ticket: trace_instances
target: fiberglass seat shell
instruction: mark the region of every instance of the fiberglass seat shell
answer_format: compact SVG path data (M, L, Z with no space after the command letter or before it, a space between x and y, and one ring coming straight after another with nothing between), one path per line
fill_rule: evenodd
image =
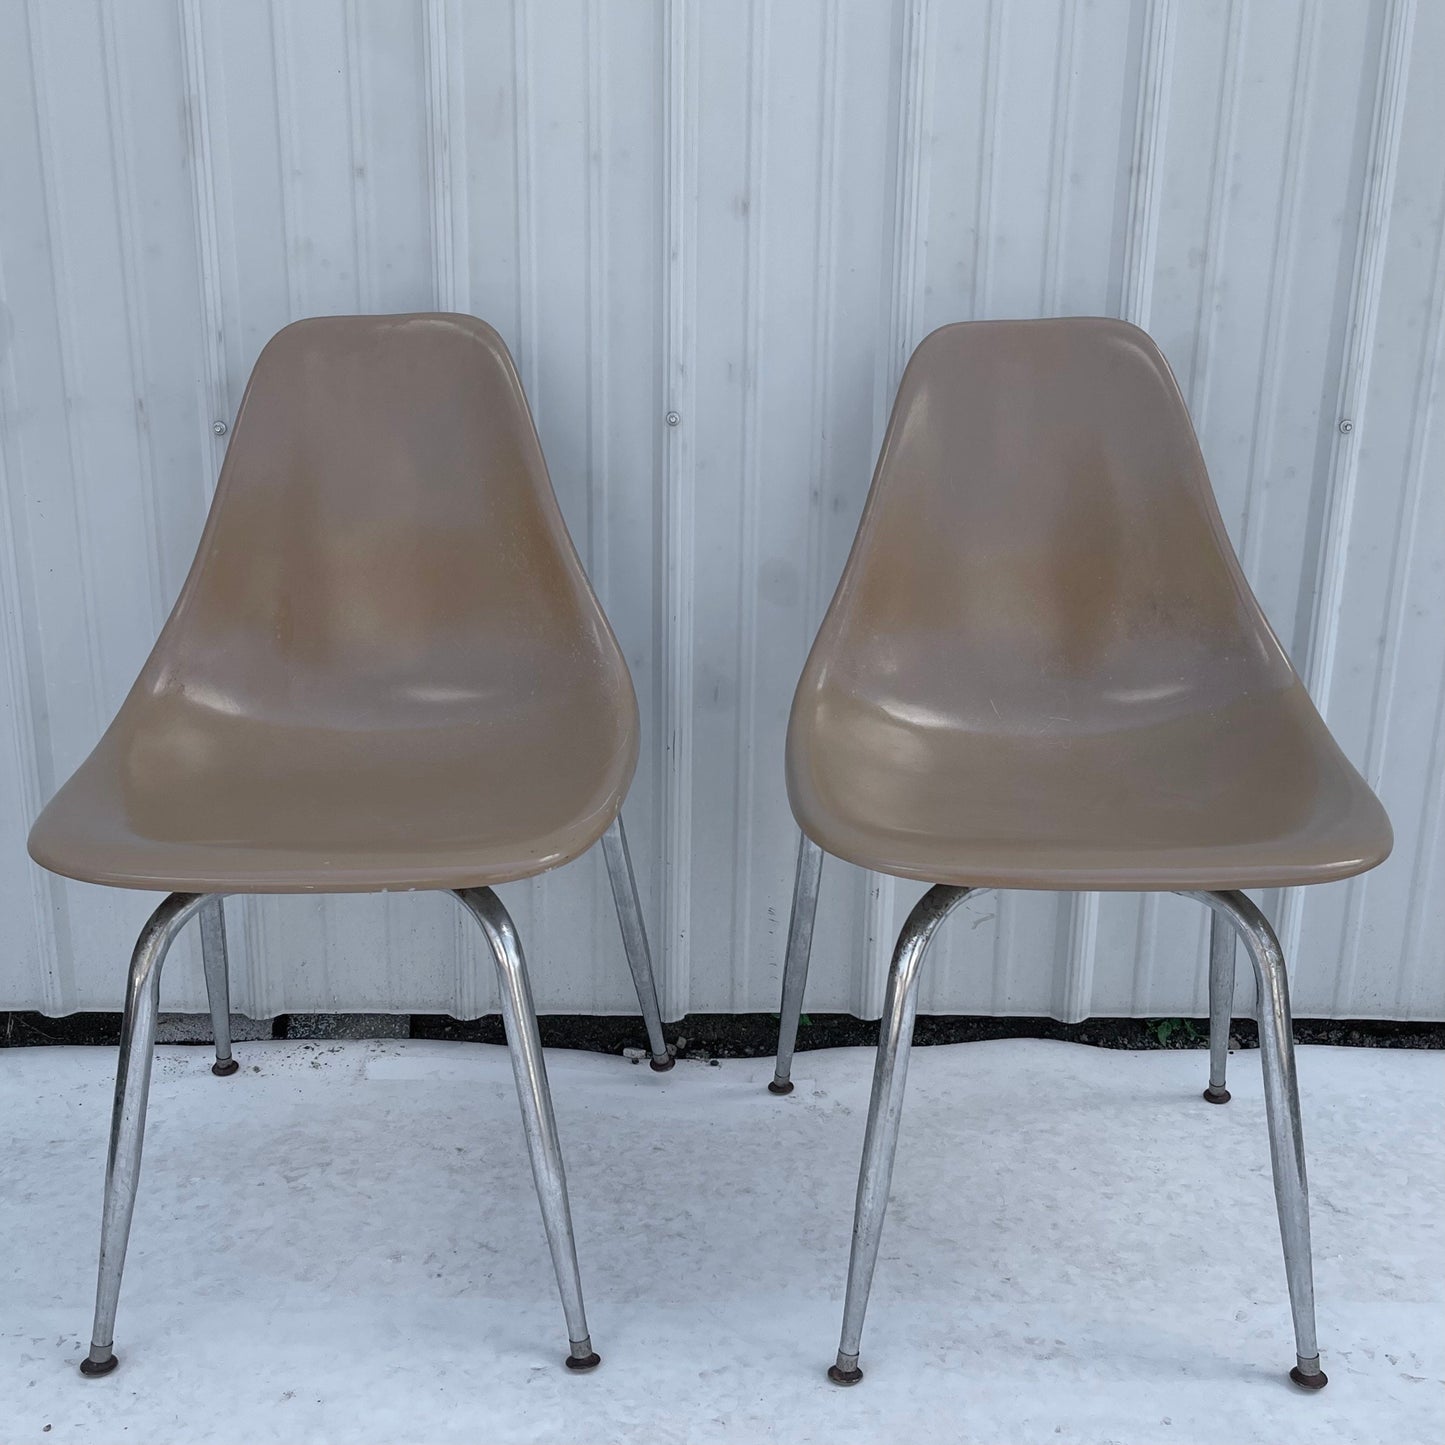
M1368 870L1388 856L1392 835L1383 809L1330 736L1254 599L1226 536L1182 397L1161 354L1144 331L1112 319L953 324L934 333L918 347L902 382L854 548L797 690L788 733L786 781L801 828L826 851L885 873L936 883L1059 890L1234 889L1324 882Z
M568 1368L587 1371L599 1364L586 1320L561 1153L525 960L516 927L491 885L534 875L577 857L600 838L655 1071L670 1069L646 933L620 809L637 761L638 715L628 669L570 542L515 368L498 334L471 316L408 315L309 319L283 329L255 363L194 564L150 658L105 737L35 822L29 849L44 867L90 882L169 891L142 931L131 956L114 1095L94 1322L82 1374L98 1379L118 1368L114 1331L140 1166L163 963L178 932L197 917L219 1076L233 1076L224 894L447 889L479 926L492 954L532 1168L568 1331Z
M1223 528L1184 402L1156 345L1135 326L1087 318L950 325L921 343L903 378L852 553L796 691L786 747L789 798L801 828L772 1093L789 1093L824 852L932 885L909 913L892 956L861 1164L840 1345L828 1377L845 1386L861 1381L860 1342L888 1197L923 960L944 920L980 889L1180 891L1211 909L1209 1103L1225 1104L1237 936L1254 964L1266 1118L1297 1355L1289 1377L1307 1391L1326 1386L1316 1333L1306 1176L1284 954L1266 917L1241 889L1326 882L1362 872L1385 859L1392 841L1385 812L1333 741L1253 598Z
M627 668L577 557L557 505L517 373L501 338L485 323L463 315L407 315L308 319L284 328L264 349L245 394L196 561L154 651L109 731L35 824L30 852L46 868L87 881L134 888L233 893L471 887L529 876L580 856L616 818L637 762L639 717Z

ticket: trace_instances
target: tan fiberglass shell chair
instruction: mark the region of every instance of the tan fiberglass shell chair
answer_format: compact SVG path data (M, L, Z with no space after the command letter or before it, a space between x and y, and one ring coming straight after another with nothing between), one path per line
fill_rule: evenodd
M139 1166L161 964L172 936L198 912L220 1074L231 1073L222 894L450 889L481 925L496 958L505 1023L543 1215L568 1323L572 1368L596 1364L586 1327L561 1158L523 957L512 921L490 887L568 863L601 838L656 1069L670 1067L620 811L638 756L638 712L627 667L566 532L514 364L497 333L471 316L409 315L312 319L286 327L263 350L247 388L194 565L153 652L108 732L35 823L29 850L47 869L90 882L171 892L137 942L127 996L108 1172L96 1321L86 1374L114 1369L113 1326Z
M790 930L774 1093L788 1093L824 850L869 869L933 884L904 925L893 959L864 1150L840 1351L830 1377L856 1383L862 1326L888 1195L922 956L949 911L979 888L1177 891L1204 901L1212 911L1210 1102L1223 1103L1236 930L1245 938L1259 981L1261 1045L1272 1154L1298 1355L1292 1378L1309 1389L1324 1386L1315 1337L1306 1187L1284 962L1270 925L1240 889L1336 881L1378 865L1389 853L1392 835L1382 807L1336 746L1255 601L1226 536L1182 396L1149 336L1122 321L1087 319L949 325L920 344L902 382L852 553L797 688L787 739L787 791L802 833Z

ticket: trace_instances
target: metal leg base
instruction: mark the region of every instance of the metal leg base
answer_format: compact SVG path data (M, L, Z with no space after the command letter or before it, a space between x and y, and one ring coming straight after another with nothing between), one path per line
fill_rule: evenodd
M1298 1363L1289 1376L1302 1389L1319 1390L1328 1382L1319 1367L1314 1301L1307 1183L1286 968L1277 936L1258 907L1241 891L1192 892L1190 895L1213 909L1211 957L1211 1063L1206 1100L1222 1103L1228 1096L1225 1085L1233 949L1226 936L1230 925L1241 936L1249 952L1257 981L1260 1054L1273 1176Z
M202 904L199 915L202 955L210 1013L212 1018L216 1059L212 1072L219 1077L227 1077L239 1069L231 1054L229 977L226 937L222 895L210 895Z
M824 852L805 834L800 834L792 904L787 939L774 1080L768 1087L774 1094L786 1094L792 1091L790 1076L802 1011Z
M584 1338L582 1341L570 1341L570 1352L565 1362L567 1368L575 1372L585 1372L594 1369L601 1363L600 1357L592 1348L590 1338Z
M120 1362L112 1347L93 1346L88 1357L80 1362L79 1371L85 1378L100 1378L113 1372Z
M202 895L172 893L156 908L137 939L128 976L106 1172L96 1299L89 1356L79 1367L88 1378L110 1373L117 1365L112 1346L120 1289L141 1164L146 1109L159 1004L160 971L171 942L188 920L211 901Z
M1230 1031L1233 1008L1235 974L1236 932L1231 917L1211 906L1210 919L1209 1007L1210 1014L1209 1033L1210 1058L1207 1087L1202 1096L1208 1103L1219 1105L1229 1102L1230 1095L1226 1085Z
M648 1035L652 1070L659 1073L672 1070L675 1061L666 1046L646 930L622 819L619 813L603 836L602 844L625 950Z
M567 1366L575 1370L590 1369L600 1362L592 1348L584 1307L562 1157L535 1010L521 945L510 915L490 888L458 889L454 895L478 922L493 952L497 969L501 1009L522 1114L523 1126L543 1220L563 1308L570 1348Z
M864 1319L880 1245L894 1162L917 1005L917 988L921 964L934 934L950 913L976 891L966 887L935 885L916 904L899 935L890 968L857 1191L843 1320L836 1362L828 1371L829 1379L840 1385L854 1385L863 1378L858 1363Z

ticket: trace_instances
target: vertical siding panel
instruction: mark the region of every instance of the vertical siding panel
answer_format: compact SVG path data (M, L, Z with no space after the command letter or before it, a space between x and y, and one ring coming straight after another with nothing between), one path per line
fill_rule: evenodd
M697 479L695 462L697 290L695 269L698 238L698 52L691 6L684 0L664 0L662 17L665 108L663 203L666 232L666 315L664 335L664 406L682 421L665 427L660 480L663 535L661 630L662 742L666 759L662 790L663 933L658 950L663 1013L677 1018L690 1007L690 968L693 812L692 805L694 691L694 537Z
M514 355L539 433L545 438L554 400L544 392L542 382L542 287L548 279L539 252L538 193L546 173L539 174L539 132L545 133L545 94L538 99L534 63L533 27L536 22L532 0L512 0L513 84L512 140L515 147L516 205L514 210L518 267L517 320ZM500 895L514 917L535 966L550 955L552 921L547 903L549 885L546 876L510 885Z
M1159 220L1159 195L1173 79L1173 38L1175 21L1173 0L1147 0L1141 52L1133 158L1130 170L1129 218L1122 255L1121 316L1149 329Z
M1147 0L1139 33L1132 137L1125 222L1120 253L1119 315L1148 331L1152 327L1172 111L1176 105L1174 55L1176 20L1173 0ZM1141 898L1082 893L1073 895L1061 910L1059 953L1051 1010L1055 1016L1072 1022L1107 1010L1100 1006L1102 996L1117 996L1117 989L1098 977L1102 952L1105 977L1113 979L1127 954L1123 942L1147 940L1152 960L1157 933L1158 898L1149 894Z
M1237 158L1237 137L1242 41L1248 0L1230 0L1226 24L1227 33L1220 83L1220 97L1211 156L1207 230L1198 305L1193 323L1194 337L1187 374L1181 375L1197 430L1204 431L1208 419L1211 394L1212 365L1217 355L1218 317L1223 305L1224 276L1222 239L1228 228Z
M14 224L23 215L43 215L27 12L13 5L0 13L0 133L9 142L0 174L8 204L0 209L0 468L0 645L5 653L0 700L0 734L4 735L6 765L0 771L0 834L8 865L0 869L0 903L16 924L7 937L0 975L0 1007L39 1007L52 1014L71 1008L74 990L61 884L30 864L23 847L30 824L54 786L55 771L47 714L46 658L39 631L37 565L29 525L27 494L38 437L21 419L38 411L28 392L36 385L38 352L31 333L36 323L24 302L36 297L35 275L45 263L42 240Z
M747 556L747 518L756 508L756 459L747 453L756 429L757 359L761 298L749 277L755 273L759 215L768 204L756 168L763 165L765 0L755 0L740 17L704 7L697 12L697 146L699 182L696 247L696 397L680 428L692 434L696 472L692 552L693 754L696 764L689 779L692 818L689 943L693 1007L727 1008L743 942L736 935L747 863L738 857L737 838L751 800L739 796L741 753L751 725L740 667L752 642L738 617L740 580L757 561Z
M218 222L210 88L201 0L181 0L179 18L185 122L186 171L196 263L197 347L201 363L196 367L194 423L199 435L192 490L207 506L214 492L233 414L227 356L220 237ZM235 1010L262 1013L262 986L257 961L267 957L256 899L232 901L226 911L231 1001ZM199 537L199 525L188 540L192 548ZM218 436L217 424L228 429Z
M825 324L829 335L828 385L818 443L821 462L817 478L818 596L795 653L775 655L778 712L787 709L804 659L853 540L907 340L896 329L894 254L899 202L897 178L904 8L854 2L837 8L837 44L842 68L832 81L837 98L831 195L837 212L825 222L831 229L831 284L824 292ZM809 984L809 1008L818 1011L855 1011L864 988L879 1000L897 912L872 903L870 875L839 860L829 860L824 869ZM764 846L775 848L770 902L757 910L774 932L770 956L779 966L790 901L796 834L780 788L775 797L787 838ZM781 781L783 716L777 720L779 743L770 765L776 788ZM776 1009L778 976L773 972L759 1008ZM784 388L774 403L781 409L791 405L790 389ZM776 542L781 554L794 544L786 532ZM799 351L796 367L802 375L811 362ZM818 277L803 257L804 273L812 284ZM769 491L789 485L785 470ZM810 464L800 452L799 471ZM874 62L892 56L890 67Z
M32 589L24 515L18 490L22 466L17 432L18 401L13 364L14 333L0 340L0 621L3 625L4 693L0 700L0 731L6 735L6 767L0 771L0 833L8 858L23 861L0 870L0 905L14 922L7 944L9 962L0 985L0 1007L39 1007L49 1014L69 1008L75 992L67 946L63 950L56 917L64 905L57 886L25 857L24 838L52 788L54 772L37 703L45 690L40 657L27 602ZM4 252L9 238L0 227L0 297L8 294Z
M608 606L611 551L606 521L612 510L611 469L609 463L610 368L611 350L607 321L609 246L607 219L610 144L608 99L605 88L611 58L599 0L585 0L584 41L586 55L584 161L586 176L585 229L585 304L583 354L586 359L586 378L583 491L586 528L576 540L604 609ZM599 867L593 858L583 937L616 941L616 931L609 923ZM584 989L577 989L578 1004L593 1012L603 1012L608 1001L601 970L594 966ZM605 949L593 950L599 960Z
M1364 195L1360 210L1353 269L1349 284L1349 311L1323 497L1323 531L1307 609L1303 667L1304 682L1327 713L1336 659L1349 537L1353 523L1358 476L1359 446L1354 433L1342 434L1337 421L1347 419L1356 426L1369 385L1379 299L1384 280L1387 234L1407 91L1406 72L1415 13L1414 0L1394 0L1387 12L1375 94ZM1280 933L1287 958L1294 954L1302 935L1307 890L1295 889L1285 896ZM1351 957L1356 943L1347 913L1339 963L1341 982L1334 992L1338 999L1346 976L1352 976Z
M58 775L67 774L90 750L133 678L151 635L146 541L140 477L120 459L137 457L136 414L131 389L114 382L129 373L115 189L108 162L105 50L98 12L30 5L26 9L45 269L42 285L55 389L41 404L52 411L58 455L31 479L30 534L47 558L31 574L41 593L37 634L47 652L47 713ZM102 996L117 997L114 935L133 934L151 903L139 895L98 897L74 883L49 884L63 911L64 951L44 1006L65 1012L77 1003L73 972L78 961L96 971ZM140 577L139 608L131 598L133 577Z
M1008 5L1005 0L989 0L986 23L985 48L985 80L981 100L982 113L977 156L977 190L974 258L969 319L984 319L992 316L992 297L994 234L993 224L995 164L1001 73L1007 42Z
M1427 304L1423 354L1418 357L1418 380L1411 400L1414 425L1409 428L1403 488L1386 573L1388 599L1383 641L1371 678L1369 720L1362 771L1376 789L1386 775L1390 743L1395 740L1395 708L1410 681L1429 677L1428 665L1414 674L1418 650L1405 659L1409 609L1423 611L1429 565L1444 553L1441 506L1427 507L1427 474L1439 490L1440 470L1427 473L1440 394L1445 384L1445 227L1442 223L1436 250L1433 288ZM1376 960L1364 937L1369 924L1372 875L1365 875L1350 884L1339 929L1341 960L1329 1009L1339 1014L1364 993L1362 973L1372 972ZM1421 873L1412 879L1406 937L1424 912L1427 890L1438 891L1438 876L1432 880L1430 870L1438 824L1427 803L1416 839L1411 839L1407 819L1400 819ZM1340 555L1335 595L1325 593L1338 613L1346 606L1347 556ZM1408 1013L1414 1001L1403 986L1379 999L1381 1006ZM1439 707L1434 717L1436 745L1429 749L1423 776L1428 781L1439 776ZM1342 555L1357 537L1354 527L1340 549ZM1339 650L1339 627L1337 622L1330 652ZM1418 949L1405 950L1401 962L1419 957ZM1368 407L1360 407L1361 423L1368 417ZM1322 685L1319 696L1327 698L1330 691Z
M833 582L828 565L827 502L831 479L838 462L835 432L831 422L836 396L836 375L839 327L837 313L838 215L842 174L842 105L848 61L845 18L832 6L825 8L819 57L818 104L821 121L818 132L813 243L816 255L811 298L812 322L808 431L807 512L801 608L790 676L798 676L830 597ZM781 882L774 883L767 906L758 910L765 921L766 983L743 1007L756 1007L757 997L780 998L792 885L785 856ZM798 831L789 807L779 808L783 836L795 849ZM770 760L771 785L781 794L785 792L782 752ZM842 914L831 887L826 903L820 897L819 912L831 906L834 921ZM792 690L785 684L777 701L786 709L791 707ZM826 969L831 962L821 945L815 952ZM828 882L835 885L840 868L835 862Z
M1051 123L1049 196L1044 273L1040 282L1040 314L1060 314L1064 303L1063 256L1068 234L1070 188L1068 183L1072 149L1074 110L1074 69L1080 7L1077 0L1063 0L1056 52L1053 114Z
M901 21L893 191L892 285L887 304L888 347L878 374L874 457L881 445L883 431L907 358L920 338L921 292L926 277L929 154L927 126L931 103L933 50L930 44L930 8L928 0L905 0ZM869 874L864 907L865 950L859 957L850 1010L863 1017L879 1017L883 1007L888 969L903 914L898 897L898 881L886 874Z
M448 0L426 0L424 53L426 70L427 134L433 287L436 309L447 311L469 311L470 279L466 174L467 132L465 121L464 67L458 61L466 51L461 39L462 15Z
M198 479L207 502L212 494L225 448L225 440L214 433L214 421L224 421L229 427L231 390L224 333L224 313L211 124L211 101L199 0L183 0L179 13L184 51L184 77L189 177L191 185L193 223L199 271L203 366L198 381L198 420L209 465Z
M1219 34L1210 14L1197 12L1185 17L1183 42L1192 61L1183 85L1169 87L1168 96L1192 120L1199 106L1190 92L1190 81L1206 92L1204 105L1213 105L1213 132L1204 225L1204 253L1189 349L1174 354L1174 364L1198 430L1203 429L1207 372L1215 329L1222 234L1227 224L1238 90L1240 42L1247 0L1230 0L1224 23L1223 51L1215 82L1208 63ZM1161 981L1167 980L1179 1012L1197 1013L1207 961L1208 922L1195 906L1151 892L1140 896L1109 896L1100 899L1101 938L1095 956L1104 960L1101 978L1097 976L1093 1012L1104 1015L1131 1011L1136 1000L1162 998ZM1175 129L1175 135L1197 133L1198 121ZM1242 1000L1253 984L1242 976L1239 991ZM1165 117L1153 117L1163 127Z
M1402 48L1398 32L1385 25L1373 131L1371 176L1378 181L1381 144L1396 130L1388 212L1377 213L1369 372L1352 401L1351 466L1364 489L1339 542L1329 690L1318 697L1338 739L1382 797L1395 825L1395 854L1382 869L1336 888L1312 890L1300 927L1299 958L1314 1011L1407 1017L1436 1016L1439 996L1438 937L1445 886L1438 849L1441 754L1441 690L1445 683L1445 488L1445 423L1440 404L1445 336L1445 157L1436 141L1445 125L1445 100L1430 75L1430 59L1445 42L1445 13L1423 6L1410 18L1395 10L1389 18L1398 26L1411 19L1414 43ZM1338 959L1333 977L1320 965Z
M370 152L367 133L365 96L367 71L365 37L359 13L360 0L344 0L344 58L345 88L348 118L348 157L350 168L351 223L353 235L353 261L357 311L365 313L373 311L375 291L372 256L373 184L368 163Z
M595 50L593 155L596 204L592 260L595 345L589 345L592 422L593 579L631 669L640 711L642 739L638 769L625 806L630 845L657 961L661 937L661 792L665 766L659 716L661 697L657 648L660 587L660 457L663 433L663 334L665 302L661 192L664 101L658 5L617 8L594 0L594 22L607 44ZM594 858L597 931L567 944L580 958L595 955L597 1007L631 1013L636 1007L618 936L610 891Z
M757 710L758 650L758 592L761 566L760 497L764 461L761 450L760 394L764 362L762 354L763 313L768 301L764 285L764 248L767 240L769 120L773 101L768 92L771 7L767 0L751 0L748 9L748 52L746 74L746 154L742 193L746 200L746 249L743 273L742 381L739 414L740 491L736 611L738 700L735 724L735 767L733 797L732 917L728 1004L735 1009L747 993L752 969L753 907L752 869L755 843L755 759L759 725Z

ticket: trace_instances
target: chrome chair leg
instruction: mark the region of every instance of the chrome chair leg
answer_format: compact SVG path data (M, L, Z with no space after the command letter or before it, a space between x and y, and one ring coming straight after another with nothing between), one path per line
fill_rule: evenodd
M1280 945L1267 919L1250 899L1237 890L1189 894L1227 919L1242 936L1253 961L1258 985L1258 1018L1264 1089L1276 1197L1297 1350L1297 1362L1289 1376L1299 1386L1317 1391L1329 1382L1320 1367L1315 1321L1308 1194L1286 970Z
M675 1061L666 1046L646 930L622 818L620 812L602 838L603 849L625 950L648 1035L652 1070L659 1072L670 1070Z
M586 1321L562 1157L544 1063L537 1021L520 942L509 914L490 887L455 890L455 895L478 922L492 949L496 963L504 1026L515 1076L530 1159L569 1334L568 1368L579 1371L592 1369L601 1362L592 1347Z
M173 893L161 903L141 931L133 952L124 1009L106 1174L96 1305L89 1356L79 1364L82 1375L93 1378L111 1373L120 1361L113 1348L115 1320L141 1164L145 1118L158 1013L161 967L174 938L189 919L207 903L207 895Z
M824 852L806 833L800 833L795 879L786 950L775 1073L767 1088L775 1094L786 1095L794 1090L790 1075L802 1010Z
M216 1055L212 1068L213 1074L223 1077L235 1074L240 1066L232 1056L230 1028L230 1006L227 950L222 896L210 895L200 910L200 924L202 956Z
M917 987L921 963L934 934L946 917L978 889L936 884L915 906L901 931L892 960L877 1056L858 1187L842 1331L836 1363L828 1369L828 1378L841 1385L852 1385L863 1378L858 1362L862 1330L878 1252L892 1174L917 1005Z
M1228 917L1221 912L1211 910L1209 983L1210 1043L1209 1082L1202 1096L1209 1103L1221 1105L1229 1102L1231 1096L1226 1086L1226 1072L1235 983L1235 931Z

